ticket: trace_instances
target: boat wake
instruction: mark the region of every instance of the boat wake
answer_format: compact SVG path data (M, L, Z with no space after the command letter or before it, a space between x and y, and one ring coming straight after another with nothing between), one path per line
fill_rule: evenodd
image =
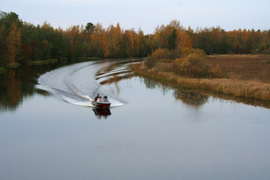
M48 91L53 94L57 98L68 103L81 106L86 106L93 107L91 102L94 98L97 93L101 94L103 96L107 96L109 101L111 102L111 107L114 107L124 105L126 102L120 98L103 90L101 86L106 82L110 81L111 77L115 77L115 74L122 74L121 77L125 76L128 70L122 69L117 66L112 66L112 63L107 62L103 63L89 62L85 62L83 63L79 63L66 66L57 69L46 73L40 76L38 80L39 86L38 84L37 88L42 89ZM111 68L115 67L115 69Z

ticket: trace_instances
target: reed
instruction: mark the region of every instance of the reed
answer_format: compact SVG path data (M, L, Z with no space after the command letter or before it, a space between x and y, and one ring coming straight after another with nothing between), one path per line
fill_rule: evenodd
M177 75L172 72L157 71L153 70L148 70L145 66L141 65L133 65L132 68L136 74L162 81L166 81L174 84L174 86L178 86L188 88L196 89L209 90L214 92L237 96L238 97L243 97L254 98L267 101L270 101L270 83L263 82L263 80L248 80L244 78L243 79L235 78L229 78L231 79L225 78L212 79L202 78L190 78Z
M6 68L17 68L21 66L21 64L19 63L10 63L6 65Z

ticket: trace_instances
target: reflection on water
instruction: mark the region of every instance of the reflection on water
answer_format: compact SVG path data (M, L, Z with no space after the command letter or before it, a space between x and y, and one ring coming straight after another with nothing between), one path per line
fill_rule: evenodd
M164 94L165 94L172 88L169 88L169 86L164 85L155 80L147 78L143 78L143 81L147 88L152 89L156 89L156 88L161 90L163 93Z
M192 90L175 89L173 94L176 100L180 100L184 103L188 105L192 105L193 106L198 107L204 104L208 101L209 97L209 96L199 93L201 92L190 91ZM146 78L143 78L143 81L146 87L150 89L160 89L164 95L171 89L168 85L164 85L161 83L155 80Z
M209 96L204 95L198 92L191 91L185 90L186 91L182 90L175 90L174 92L174 96L175 98L180 100L184 103L190 105L196 106L200 106L204 104L208 101Z
M3 76L0 77L0 111L15 111L23 101L23 100L32 96L35 94L40 94L45 96L49 94L45 91L39 90L34 89L36 82L37 72L31 68L27 67L26 68L22 68L17 70L9 69L7 73Z
M62 63L56 63L54 64L48 64L40 66L21 66L20 68L16 69L8 69L7 73L4 75L0 76L0 112L10 111L14 111L22 104L24 100L31 97L35 94L39 94L43 96L48 96L49 94L47 91L36 89L35 86L37 84L37 80L40 74L43 74L44 72L58 68L60 66L65 65Z
M236 97L237 96L223 94L215 93L208 91L191 90L183 89L174 87L174 84L167 83L161 82L151 79L144 77L140 77L143 81L146 87L150 89L160 89L164 95L168 92L168 90L174 89L174 96L176 100L180 100L184 103L195 107L198 107L208 102L209 97L212 96L219 99L231 100L236 102L254 106L258 106L270 109L270 103L269 101L265 101L252 98Z
M107 116L111 115L111 112L109 108L104 109L102 108L94 108L92 109L97 118L102 119L100 118L105 118L106 120Z

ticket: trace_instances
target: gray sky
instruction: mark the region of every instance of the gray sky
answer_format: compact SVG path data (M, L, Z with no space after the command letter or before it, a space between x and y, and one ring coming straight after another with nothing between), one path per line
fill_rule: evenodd
M181 25L187 29L190 25L195 31L197 27L214 27L219 26L227 31L241 28L266 30L270 30L270 0L229 0L225 1L203 0L141 0L56 0L0 0L0 10L7 12L14 12L18 14L20 19L31 23L35 25L42 24L46 21L56 28L60 27L65 29L73 25L86 25L88 21L94 24L100 22L105 29L111 24L116 25L119 21L121 28L128 29L134 28L136 32L140 28L145 34L154 33L155 28L159 25L166 25L173 19L179 20Z

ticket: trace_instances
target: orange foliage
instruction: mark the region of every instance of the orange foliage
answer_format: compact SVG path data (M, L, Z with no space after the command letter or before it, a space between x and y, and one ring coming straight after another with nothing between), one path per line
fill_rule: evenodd
M177 35L177 39L176 41L177 47L181 47L179 48L184 49L186 48L187 49L191 49L192 47L192 45L190 37L185 31L179 31Z
M6 56L5 61L9 63L14 63L15 61L16 56L19 52L19 51L21 44L21 34L20 30L14 22L11 27L11 29L9 35L8 35L6 40L7 48Z

